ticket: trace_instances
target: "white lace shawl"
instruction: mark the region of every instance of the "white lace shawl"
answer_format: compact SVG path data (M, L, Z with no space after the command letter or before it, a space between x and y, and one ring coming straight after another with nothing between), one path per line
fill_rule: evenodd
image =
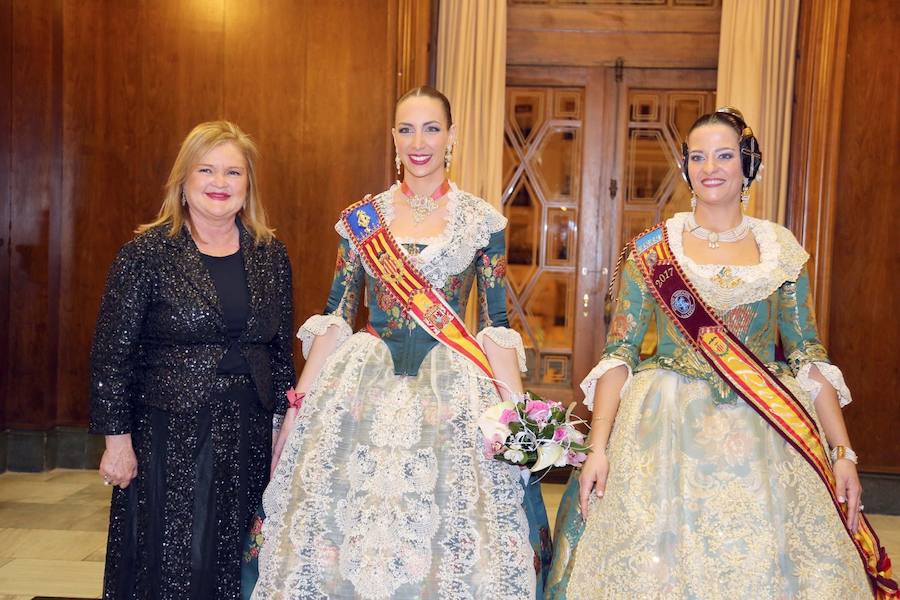
M446 284L448 277L461 273L470 265L478 250L487 246L492 234L504 230L508 220L488 203L482 199L461 190L452 182L448 195L447 222L442 234L428 238L397 238L398 243L418 243L426 246L419 254L412 258L414 264L435 288L442 289ZM381 211L388 226L392 223L394 216L393 196L399 185L395 183L391 188L377 195L373 200ZM335 226L336 231L346 239L350 239L342 221L338 221Z

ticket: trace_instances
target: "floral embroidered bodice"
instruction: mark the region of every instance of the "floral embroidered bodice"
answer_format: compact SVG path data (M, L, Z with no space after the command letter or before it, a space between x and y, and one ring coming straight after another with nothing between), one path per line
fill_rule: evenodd
M425 239L397 238L413 264L435 288L441 290L457 314L464 317L472 285L477 283L479 308L479 329L508 327L505 278L506 268L504 228L507 220L488 203L451 185L447 208L447 222L441 235ZM438 342L411 318L378 278L368 271L353 247L343 224L340 220L335 227L341 237L333 282L324 314L341 318L352 328L364 289L369 315L369 328L378 334L391 351L396 375L416 375L423 359ZM395 186L373 198L389 227L394 218L393 199Z
M686 213L679 213L665 221L671 250L697 291L747 347L778 372L787 372L787 366L795 377L806 364L830 362L816 332L812 298L806 264L809 256L788 230L772 222L751 218L751 229L760 251L760 263L749 266L698 264L684 254L683 235ZM634 372L654 368L664 368L707 381L723 402L735 402L736 398L727 384L718 377L703 357L692 348L648 292L633 257L629 256L624 266L616 310L610 325L606 347L601 362L625 363ZM651 322L655 322L658 341L654 354L642 361L639 355L641 344ZM775 354L779 342L787 363Z

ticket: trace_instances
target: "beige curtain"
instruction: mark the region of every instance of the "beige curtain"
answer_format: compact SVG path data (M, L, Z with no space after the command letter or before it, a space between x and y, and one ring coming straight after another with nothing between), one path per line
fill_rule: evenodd
M784 223L785 219L796 38L800 0L723 0L717 88L717 104L733 106L741 110L760 142L764 167L751 195L750 212L756 216Z
M461 189L483 198L499 208L502 184L502 161L505 107L506 15L506 0L441 0L439 13L436 85L450 100L457 129L457 142L451 168L451 177Z

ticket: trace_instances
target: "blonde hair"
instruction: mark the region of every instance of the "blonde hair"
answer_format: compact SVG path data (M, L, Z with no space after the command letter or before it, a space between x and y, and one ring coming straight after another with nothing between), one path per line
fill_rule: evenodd
M190 226L190 214L187 206L181 204L183 187L192 166L209 151L223 143L231 142L241 151L247 163L248 185L246 201L238 214L243 224L253 236L257 244L270 242L274 236L274 230L269 227L265 211L262 205L256 177L255 164L259 155L257 147L248 135L232 122L222 120L201 123L194 127L182 143L165 185L165 193L161 207L154 221L137 226L136 233L142 233L151 228L163 225L169 225L168 236L173 238L187 222Z

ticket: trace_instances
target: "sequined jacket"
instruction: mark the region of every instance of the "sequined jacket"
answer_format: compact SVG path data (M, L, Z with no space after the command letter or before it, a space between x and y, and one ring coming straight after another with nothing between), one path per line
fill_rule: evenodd
M504 229L507 220L488 203L451 185L448 204L448 222L442 235L427 239L398 239L411 261L434 287L442 292L455 311L464 318L471 288L476 284L479 307L478 341L487 337L502 347L516 349L520 369L525 370L525 356L520 335L509 327L506 305L506 262ZM340 220L335 226L341 237L333 282L324 313L311 317L298 332L306 354L313 336L323 333L328 326L337 325L342 331L340 343L349 338L359 305L364 296L368 302L369 330L378 334L391 352L395 375L416 375L422 362L430 350L440 343L414 321L374 274L368 272L350 241L343 224ZM389 226L393 219L393 196L396 186L373 198Z
M806 266L808 255L789 230L769 221L750 218L751 228L760 251L760 264L747 266L709 265L695 263L683 253L682 233L687 213L678 213L666 221L671 250L696 290L741 341L777 374L796 377L801 386L814 395L818 393L818 384L808 376L813 364L837 391L842 406L850 401L850 394L839 369L833 365L817 335L812 298ZM629 256L624 264L615 311L609 326L605 349L600 361L582 384L588 404L592 403L595 381L610 368L625 364L631 373L657 368L672 370L707 382L720 403L734 403L738 397L702 356L693 348L659 306L647 288L633 257ZM651 355L641 359L642 349L651 326L655 332L656 346ZM779 344L786 360L780 360L775 350Z
M167 226L150 229L123 246L110 269L97 321L91 356L91 393L90 432L113 434L130 433L132 408L139 402L177 413L187 413L208 403L218 364L229 344L215 285L202 262L199 251L186 229L171 238L167 234ZM263 406L282 414L287 409L283 391L293 384L295 376L292 355L293 308L291 266L282 241L256 245L252 235L238 222L250 300L248 322L238 341Z

